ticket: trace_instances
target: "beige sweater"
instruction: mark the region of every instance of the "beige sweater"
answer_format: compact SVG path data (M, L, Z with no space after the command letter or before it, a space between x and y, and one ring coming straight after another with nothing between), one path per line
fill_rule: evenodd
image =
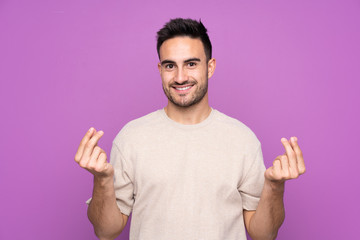
M263 161L260 143L252 131L242 123L213 109L208 118L196 125L185 125L175 122L168 117L162 109L128 123L114 139L110 157L110 161L115 170L115 191L118 205L122 213L128 215L132 212L130 240L233 240L246 239L243 217L243 209L255 210L257 206L263 185L265 168Z

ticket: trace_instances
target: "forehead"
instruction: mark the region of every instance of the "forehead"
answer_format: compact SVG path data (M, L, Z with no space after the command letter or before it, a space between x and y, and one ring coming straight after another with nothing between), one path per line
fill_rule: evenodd
M196 39L185 36L181 36L179 37L175 37L167 40L161 45L160 50L160 56L161 60L167 59L178 60L186 59L195 57L201 59L206 57L203 45L200 39L196 38Z

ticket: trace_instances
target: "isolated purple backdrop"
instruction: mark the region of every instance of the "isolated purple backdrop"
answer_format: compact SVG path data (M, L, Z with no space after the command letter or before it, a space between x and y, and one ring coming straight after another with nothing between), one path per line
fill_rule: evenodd
M262 144L266 167L278 155L284 153L279 138L297 135L303 150L308 172L298 179L286 184L286 219L277 239L355 239L359 234L359 165L358 150L359 141L360 19L360 1L285 1L185 1L54 1L19 1L1 0L0 5L0 96L1 100L0 239L95 239L91 224L87 221L85 200L92 194L92 176L76 164L73 159L80 140L90 126L104 130L105 134L99 143L108 153L114 137L126 122L163 107L166 103L156 65L158 60L155 48L155 33L170 18L180 17L201 18L207 28L214 47L213 55L217 60L217 69L209 84L210 103L216 109L242 121L256 133ZM128 225L127 230L119 239L128 239Z

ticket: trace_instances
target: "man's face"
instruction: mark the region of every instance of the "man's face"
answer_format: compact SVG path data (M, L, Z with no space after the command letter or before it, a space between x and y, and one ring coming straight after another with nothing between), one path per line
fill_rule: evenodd
M203 45L200 39L193 39L189 37L175 37L164 42L160 48L160 62L158 65L162 80L163 90L170 102L177 106L184 107L188 107L198 103L204 99L204 96L207 101L207 92L209 72L212 76L213 70L209 70L209 66L206 60L206 57ZM211 59L209 62L214 69L215 60Z

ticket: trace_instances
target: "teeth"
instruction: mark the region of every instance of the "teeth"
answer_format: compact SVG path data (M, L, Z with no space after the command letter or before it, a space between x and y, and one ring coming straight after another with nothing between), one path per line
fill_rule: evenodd
M177 88L175 89L179 90L186 90L190 88L192 86L188 86L189 87Z

